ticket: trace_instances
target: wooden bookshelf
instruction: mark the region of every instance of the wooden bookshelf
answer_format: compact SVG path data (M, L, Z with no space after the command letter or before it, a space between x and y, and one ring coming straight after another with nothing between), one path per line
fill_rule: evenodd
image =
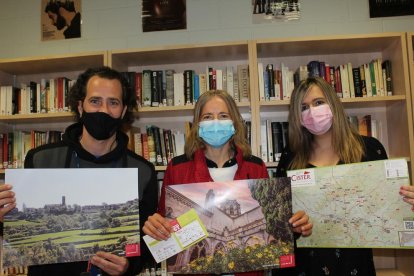
M282 62L292 70L313 60L325 61L332 65L337 65L350 62L354 65L360 65L376 58L389 59L392 63L393 96L343 99L346 111L361 116L371 113L379 120L383 121L382 141L387 148L389 157L404 157L411 161L414 156L413 106L414 102L413 92L414 86L414 33L382 33L379 34L325 36L248 40L232 42L178 45L151 48L125 49L64 55L57 55L11 59L0 59L0 85L9 85L32 81L38 81L42 78L54 78L60 76L65 76L72 79L87 68L107 65L120 71L133 71L174 69L177 73L189 69L204 73L207 66L220 67L248 64L250 80L250 101L237 103L244 118L252 121L252 150L255 155L260 156L260 121L267 119L287 121L289 101L259 101L259 82L257 66L258 61L264 64L271 63L278 67ZM153 124L162 128L177 129L184 132L184 123L192 120L193 106L175 106L171 107L141 107L135 114L137 119L133 126L142 128L148 124ZM0 128L8 130L46 128L51 125L67 124L73 121L73 114L69 112L58 113L0 116ZM413 275L413 250L374 250L379 275ZM164 171L166 166L155 166L158 172ZM277 167L277 162L268 162L268 167ZM410 162L411 176L414 171L414 162ZM0 170L0 174L4 174L4 170Z
M347 114L363 116L372 113L382 124L384 141L382 141L387 150L389 157L403 157L411 160L414 153L412 114L412 107L408 68L406 45L406 37L404 33L380 33L382 34L325 36L279 39L264 39L255 41L256 49L256 55L255 66L259 62L265 66L270 63L276 68L282 63L291 70L295 70L301 65L307 65L310 61L317 60L336 66L350 62L355 66L359 66L372 60L378 58L391 61L392 65L393 95L361 98L342 98ZM287 121L287 117L289 101L283 100L279 101L259 101L258 107L260 108L258 120L273 119L277 121ZM256 140L260 142L260 124L255 123ZM414 171L412 163L409 171ZM260 152L259 145L255 152Z

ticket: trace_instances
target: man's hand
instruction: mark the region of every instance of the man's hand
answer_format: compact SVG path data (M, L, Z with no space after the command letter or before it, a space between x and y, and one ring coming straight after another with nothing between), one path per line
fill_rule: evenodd
M113 276L118 275L122 275L127 271L129 264L128 260L127 258L118 256L113 254L100 251L95 254L96 255L91 258L91 263L96 266L100 268L100 269L108 274Z
M3 184L5 185L0 185L0 222L2 222L5 215L9 212L16 207L15 198L15 194L12 190L11 192L12 186L8 184Z

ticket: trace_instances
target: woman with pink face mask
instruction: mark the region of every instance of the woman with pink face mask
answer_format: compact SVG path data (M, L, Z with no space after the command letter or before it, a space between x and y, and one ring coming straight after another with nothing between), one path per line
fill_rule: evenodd
M376 138L361 136L358 132L349 122L340 101L331 85L321 78L308 78L299 85L292 93L289 112L289 148L283 151L277 170L277 176L286 176L286 170L314 167L333 166L339 164L351 163L386 159L387 155L383 146ZM299 248L295 251L296 263L295 271L288 275L376 275L373 259L372 249ZM406 202L414 201L414 187L405 186L400 188L400 194L404 195Z

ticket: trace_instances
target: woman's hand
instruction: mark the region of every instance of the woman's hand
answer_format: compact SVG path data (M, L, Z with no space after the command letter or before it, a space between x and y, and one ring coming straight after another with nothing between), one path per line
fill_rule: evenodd
M148 219L145 223L143 227L143 232L148 235L155 239L160 240L165 240L169 238L172 231L170 223L168 222L166 218L157 213L153 215L148 217Z
M411 210L414 211L414 186L410 185L406 186L401 186L399 192L399 194L403 196L403 201L404 201L412 205L412 206Z
M309 220L309 216L303 211L302 210L297 212L289 219L289 223L292 225L293 229L294 232L299 233L303 236L305 237L311 235L312 231L313 225Z
M3 219L6 214L16 207L16 203L15 194L12 190L12 186L8 184L3 184L5 185L0 185L0 222L3 222Z
M91 263L107 273L107 274L115 276L116 275L122 275L127 271L129 264L128 260L127 258L118 256L110 253L100 251L96 253L96 255L91 258Z

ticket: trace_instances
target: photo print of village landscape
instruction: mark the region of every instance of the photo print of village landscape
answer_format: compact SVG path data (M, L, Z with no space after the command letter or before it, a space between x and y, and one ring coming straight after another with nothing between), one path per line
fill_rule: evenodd
M14 169L6 171L6 183L11 183L16 194L17 207L5 218L4 225L3 256L3 268L55 263L60 263L87 260L97 251L103 251L125 256L139 256L139 227L138 192L137 182L138 176L137 169L53 169L49 170L35 169ZM122 182L122 189L118 188Z
M292 214L290 178L276 178L272 179L244 180L215 183L213 182L166 186L166 217L175 218L192 208L194 208L207 229L208 237L184 251L168 259L167 264L168 272L185 273L210 273L219 274L288 267L294 266L293 233L288 221Z

